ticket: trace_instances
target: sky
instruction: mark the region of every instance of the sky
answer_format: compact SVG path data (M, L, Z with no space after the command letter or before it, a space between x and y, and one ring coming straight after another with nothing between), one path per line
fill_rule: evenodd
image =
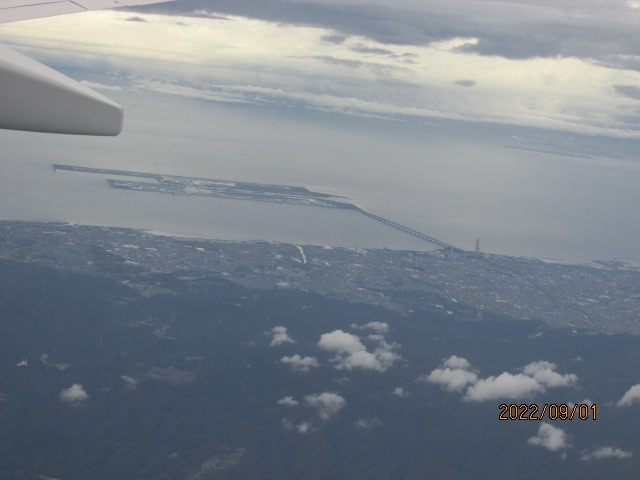
M212 151L206 140L215 137L231 165L216 162L217 172L228 173L232 179L313 186L352 198L360 206L453 244L472 249L478 237L491 252L582 260L610 258L640 259L629 240L640 235L640 220L636 219L640 108L640 1L552 1L538 0L513 2L489 0L431 1L352 0L328 2L267 0L254 1L182 0L163 4L12 23L0 26L0 40L125 104L125 133L111 144L100 140L43 140L42 145L65 149L95 166L106 166L95 150L114 149L119 159L141 149L140 142L155 134L159 137L150 142L157 167L169 168L167 151L183 152L183 168L171 172L221 178L195 157ZM25 135L3 133L16 154L32 157L34 147ZM238 158L254 154L254 163ZM166 149L168 133L174 143Z

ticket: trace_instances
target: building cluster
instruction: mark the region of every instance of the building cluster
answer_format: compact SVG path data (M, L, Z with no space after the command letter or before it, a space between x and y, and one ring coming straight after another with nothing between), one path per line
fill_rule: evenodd
M455 316L466 305L484 312L508 315L515 318L541 320L551 325L611 333L640 333L640 268L620 262L568 265L523 258L450 251L421 252L365 249L361 250L264 242L238 242L166 237L135 230L50 223L0 222L0 259L28 262L79 273L113 276L148 295L167 293L164 287L138 283L135 279L140 272L155 273L184 272L185 278L213 277L226 279L251 288L286 288L299 289L349 301L375 304L408 314L425 310L441 309L443 315Z

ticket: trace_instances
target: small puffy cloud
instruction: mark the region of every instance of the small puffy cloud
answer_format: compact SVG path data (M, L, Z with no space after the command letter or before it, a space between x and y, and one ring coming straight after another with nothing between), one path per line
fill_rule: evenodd
M320 341L318 343L319 347L328 351L333 351L343 353L354 353L354 352L366 350L359 337L341 330L335 330L335 331L321 335Z
M287 396L280 399L277 402L278 405L291 406L291 407L296 406L300 403L291 396Z
M295 431L301 434L304 434L312 430L312 424L307 421L302 421L296 425L289 419L285 417L282 421L282 426L286 429L290 431Z
M625 451L621 449L617 448L609 447L602 447L590 453L586 453L582 455L581 459L584 461L598 460L607 459L623 459L631 457L633 455L632 452Z
M280 359L280 363L288 364L293 370L304 373L308 373L311 368L315 368L321 366L315 357L303 357L298 354L291 356L285 356Z
M481 379L467 389L467 392L464 398L469 401L484 401L504 398L515 399L526 398L532 396L532 394L544 392L545 390L544 386L529 376L522 374L512 374L504 372L497 377L491 376L485 379Z
M441 385L444 388L449 391L461 391L470 384L474 384L477 380L477 375L469 370L459 369L443 368L445 369L435 369L427 376L421 377L421 380L427 382Z
M636 384L629 389L617 403L616 405L620 407L624 407L629 406L636 402L636 401L640 400L640 384Z
M541 384L548 388L574 386L577 382L577 376L574 374L568 374L562 375L555 372L556 366L555 364L545 361L540 361L538 362L534 362L524 367L523 373L531 377Z
M406 390L401 387L396 387L392 393L393 393L393 395L403 398L404 398L410 395L409 394Z
M15 364L19 367L28 366L28 361L29 360L25 359Z
M318 410L319 417L324 420L328 420L346 405L346 400L341 396L332 392L325 392L318 394L312 394L304 396L305 404Z
M361 326L357 326L356 324L352 324L352 328L362 329L360 330L369 329L375 331L376 333L383 334L388 333L389 326L386 322L382 322L374 321Z
M289 336L287 332L287 328L282 326L278 326L271 328L273 329L269 332L274 336L270 344L270 347L279 346L286 343L295 343L295 341Z
M134 390L137 388L137 381L135 378L128 376L124 375L120 377L126 384L127 388Z
M553 452L559 451L569 447L567 435L562 429L553 426L547 423L544 423L539 427L537 435L528 439L527 443L531 445L541 446Z
M334 331L323 335L317 345L326 351L336 353L332 360L336 364L336 368L350 370L355 368L359 368L378 371L382 372L389 368L393 363L402 357L392 351L397 346L394 344L389 344L382 339L375 338L380 342L378 346L373 352L369 352L358 336L339 330Z
M461 357L455 356L457 355L453 355L443 361L443 365L448 368L455 369L460 369L467 370L471 368L471 364L465 359Z
M311 424L308 422L304 421L300 423L295 427L298 432L299 433L303 434L307 433L310 429L311 428Z
M128 18L127 17L126 21L135 22L148 23L146 19L140 16L133 16Z
M68 403L74 404L82 402L88 400L89 396L84 389L82 385L78 384L74 384L70 387L62 390L59 396L61 401Z
M439 368L432 371L429 375L422 377L418 380L440 385L448 391L461 391L470 384L474 384L477 380L477 374L471 371L470 372L471 364L464 358L453 355L443 361L443 368Z
M364 430L372 430L382 425L382 422L377 418L363 418L355 422L356 428Z

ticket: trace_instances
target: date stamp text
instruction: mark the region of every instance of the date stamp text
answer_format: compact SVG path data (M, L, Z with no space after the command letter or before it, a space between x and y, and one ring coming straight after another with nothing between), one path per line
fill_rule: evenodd
M499 404L499 420L507 421L510 420L553 420L583 420L597 420L597 404L543 404L539 405L535 403L527 404L503 404Z

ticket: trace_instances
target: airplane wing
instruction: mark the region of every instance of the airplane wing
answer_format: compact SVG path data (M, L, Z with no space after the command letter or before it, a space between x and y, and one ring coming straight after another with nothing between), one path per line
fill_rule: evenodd
M116 136L122 131L123 111L121 106L104 96L44 65L0 44L0 129L22 130L36 132ZM0 0L0 23L4 23L100 9L156 3L168 0Z

